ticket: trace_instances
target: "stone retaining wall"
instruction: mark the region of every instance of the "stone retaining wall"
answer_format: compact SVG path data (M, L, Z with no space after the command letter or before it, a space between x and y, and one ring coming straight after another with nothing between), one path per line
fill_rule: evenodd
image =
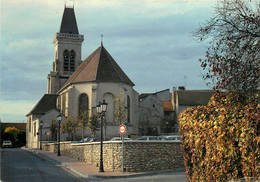
M133 141L126 141L124 144L124 164L126 171L131 172L139 172L161 170L170 169L184 166L183 161L183 156L181 150L181 143L173 142L155 142ZM61 145L61 154L93 165L99 165L100 155L100 143L96 142L83 144L68 143L62 142ZM103 165L105 171L122 171L122 144L120 141L116 141L110 142L108 141L103 143ZM57 152L57 144L43 144L43 149L53 152Z

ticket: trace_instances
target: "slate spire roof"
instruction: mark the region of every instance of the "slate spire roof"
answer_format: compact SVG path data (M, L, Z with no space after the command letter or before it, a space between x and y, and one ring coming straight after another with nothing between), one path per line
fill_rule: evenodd
M78 30L77 23L75 15L74 8L71 8L65 7L64 10L61 24L59 33L77 34L79 34Z
M101 46L96 49L89 57L85 59L71 76L64 85L63 88L67 86L72 83L89 82L107 82L120 83L124 83L129 85L134 86L134 84L123 71L108 52L104 47L102 44Z

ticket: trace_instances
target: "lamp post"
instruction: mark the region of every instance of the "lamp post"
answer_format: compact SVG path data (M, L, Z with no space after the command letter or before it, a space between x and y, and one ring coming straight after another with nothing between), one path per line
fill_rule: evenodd
M103 118L107 109L107 105L108 105L105 101L104 99L102 104L100 101L99 103L96 107L97 114L99 114L101 119L100 125L101 129L101 143L100 148L101 146L100 151L100 159L99 172L104 172L103 163Z
M57 117L58 125L58 138L57 136L58 141L58 145L57 156L61 156L60 153L60 127L62 116L60 113Z
M42 150L42 131L43 125L43 121L41 121L39 122L40 130L40 150Z

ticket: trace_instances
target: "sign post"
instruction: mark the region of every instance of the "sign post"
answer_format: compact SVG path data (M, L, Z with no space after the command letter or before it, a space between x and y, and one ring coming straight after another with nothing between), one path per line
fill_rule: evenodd
M126 126L122 124L123 125L120 125L118 129L120 134L122 135L122 173L124 173L124 135L126 132Z

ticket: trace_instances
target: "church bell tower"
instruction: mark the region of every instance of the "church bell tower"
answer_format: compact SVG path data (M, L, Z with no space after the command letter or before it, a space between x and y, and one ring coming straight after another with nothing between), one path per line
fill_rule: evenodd
M56 94L58 90L62 87L67 80L81 63L81 47L84 40L84 36L79 34L74 9L74 7L67 7L65 6L61 23L60 30L58 33L56 33L53 39L53 42L55 46L55 58L53 64L53 69L48 75L48 79L47 94Z

